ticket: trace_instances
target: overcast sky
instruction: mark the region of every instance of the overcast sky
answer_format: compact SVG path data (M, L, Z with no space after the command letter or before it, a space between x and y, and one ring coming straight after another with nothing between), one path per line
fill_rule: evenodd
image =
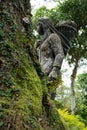
M45 0L31 0L31 5L34 12L37 8L38 8L42 6L45 6L50 9L51 8L55 7L57 3L58 2L53 2L50 0L50 2L46 2Z

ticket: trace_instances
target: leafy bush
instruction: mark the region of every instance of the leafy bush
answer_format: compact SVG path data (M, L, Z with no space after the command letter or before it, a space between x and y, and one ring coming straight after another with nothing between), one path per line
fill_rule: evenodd
M86 117L87 113L87 106L84 104L79 104L77 105L77 109L75 113L75 114L80 115L81 119L80 119L87 127L87 115Z
M83 122L82 124L81 120L80 122L78 116L72 115L70 115L67 111L63 110L59 110L61 109L58 110L63 119L64 119L70 130L87 130L87 126L86 128Z

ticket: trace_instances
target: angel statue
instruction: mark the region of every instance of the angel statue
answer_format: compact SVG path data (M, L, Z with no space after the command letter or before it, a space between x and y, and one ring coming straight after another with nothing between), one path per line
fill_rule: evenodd
M51 80L57 79L58 74L60 74L60 71L62 64L64 58L68 52L71 46L70 42L74 35L76 31L77 31L75 22L73 21L68 20L66 21L58 22L60 23L56 26L54 26L51 20L52 19L42 17L42 18L39 19L37 25L37 30L40 36L41 36L40 40L38 40L35 44L35 48L37 49L38 53L39 60L43 71L47 76L48 78L48 80L53 81Z

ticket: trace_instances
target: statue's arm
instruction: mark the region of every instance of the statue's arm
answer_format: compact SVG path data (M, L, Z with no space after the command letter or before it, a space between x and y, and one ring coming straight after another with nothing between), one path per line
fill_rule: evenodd
M55 34L54 34L51 40L51 44L52 52L54 56L54 62L53 67L57 67L61 68L62 62L64 58L64 54L62 45L60 37Z
M57 34L52 34L50 38L50 42L53 55L54 59L53 68L49 75L49 77L57 78L58 74L60 71L63 59L64 59L64 55L63 48L62 46L60 36L59 38Z

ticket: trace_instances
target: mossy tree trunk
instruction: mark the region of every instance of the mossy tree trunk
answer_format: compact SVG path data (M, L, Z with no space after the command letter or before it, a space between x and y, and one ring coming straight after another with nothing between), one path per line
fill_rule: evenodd
M46 81L38 63L32 43L32 36L31 15L31 11L30 0L1 0L0 3L0 130L45 130L43 129L50 130L66 130L62 121L53 103L50 99L48 95L47 90Z

